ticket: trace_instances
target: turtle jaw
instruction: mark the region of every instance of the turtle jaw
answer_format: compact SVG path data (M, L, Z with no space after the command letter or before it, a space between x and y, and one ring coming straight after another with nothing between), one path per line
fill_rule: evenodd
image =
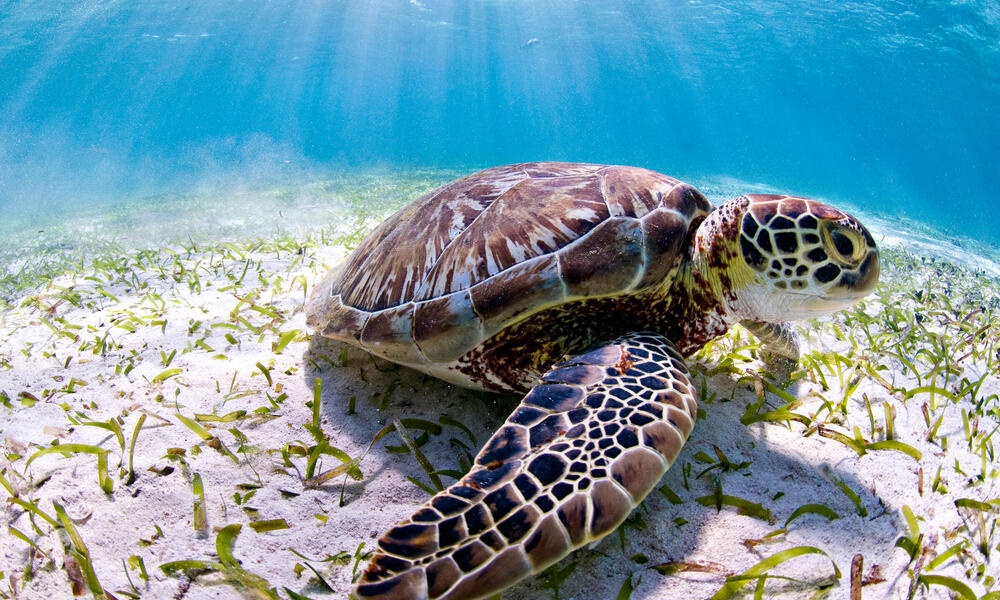
M868 295L869 291L832 296L773 289L768 282L755 282L734 291L735 299L728 303L728 313L732 321L781 322L812 319L825 316L852 306Z
M834 286L826 289L822 300L832 303L840 303L845 308L856 303L874 291L877 285L880 274L880 266L878 249L872 244L864 253L860 263L856 265L841 265L841 273Z
M863 293L847 294L838 297L802 295L802 300L798 302L793 300L787 304L798 305L798 312L808 315L803 318L811 318L825 315L849 308L866 297L871 292L867 291ZM787 294L794 297L796 294Z

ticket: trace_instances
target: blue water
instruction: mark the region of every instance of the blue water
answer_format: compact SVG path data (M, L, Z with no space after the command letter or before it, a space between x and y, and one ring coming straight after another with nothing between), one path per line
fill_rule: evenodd
M1000 8L995 0L900 2L772 2L500 0L272 0L161 2L0 0L0 209L12 216L193 187L205 181L263 181L364 168L473 168L540 158L642 165L684 178L726 176L844 202L889 215L905 215L956 232L1000 243Z

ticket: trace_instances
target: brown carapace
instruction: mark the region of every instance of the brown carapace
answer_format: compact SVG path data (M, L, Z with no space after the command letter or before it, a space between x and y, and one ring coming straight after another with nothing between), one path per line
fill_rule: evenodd
M517 409L481 451L471 472L382 536L378 548L353 590L353 598L464 600L486 597L614 530L671 465L694 425L696 401L683 358L740 321L774 353L795 360L799 348L787 321L817 316L851 305L872 291L878 279L878 252L871 236L854 218L820 202L787 196L745 195L714 208L695 188L665 175L633 167L562 163L531 163L487 169L428 193L385 221L338 267L317 285L307 306L307 322L325 336L355 344L374 354L469 388L526 393Z

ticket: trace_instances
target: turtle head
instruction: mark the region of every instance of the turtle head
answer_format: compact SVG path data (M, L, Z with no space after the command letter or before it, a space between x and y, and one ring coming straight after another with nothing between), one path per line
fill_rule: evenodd
M775 322L813 318L851 306L874 290L879 276L878 250L870 233L853 217L826 204L808 199L776 195L753 194L742 196L721 206L706 221L715 219L712 236L725 240L708 257L724 252L730 257L721 282L732 316L740 320Z

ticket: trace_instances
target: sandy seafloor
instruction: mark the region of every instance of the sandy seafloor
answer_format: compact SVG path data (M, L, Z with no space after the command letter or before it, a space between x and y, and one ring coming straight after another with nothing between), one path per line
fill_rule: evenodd
M411 428L429 462L440 471L458 471L505 417L517 400L466 391L314 335L304 326L303 301L314 282L391 209L457 174L431 171L317 181L285 188L214 191L107 207L99 213L62 214L45 222L9 223L1 253L7 306L0 315L0 421L2 429L3 529L0 533L0 598L64 598L73 595L71 537L23 508L29 502L55 518L54 501L64 508L88 551L98 583L118 598L233 598L263 596L217 573L164 574L159 565L180 560L216 561L216 532L229 524L244 524L232 550L242 567L288 599L286 588L310 598L344 598L357 566L358 547L369 550L385 527L408 516L429 495L408 478L431 484L427 473L391 432L365 452L376 433L397 416L440 425L422 441L420 427ZM782 397L766 387L761 363L740 329L689 359L705 410L680 458L622 530L565 560L545 576L528 578L502 594L505 600L557 598L711 598L733 576L788 548L811 547L824 551L790 558L768 572L763 598L849 598L852 557L863 555L863 598L948 598L957 581L979 598L997 589L998 564L996 440L999 410L998 249L930 228L856 210L884 249L881 289L851 314L800 325L811 364ZM358 456L362 480L337 477L315 488L303 484L317 440L308 427L315 379L321 380L320 426L333 451L317 454L316 475ZM95 453L48 453L27 464L29 457L54 443L94 445L106 451L111 493L100 486ZM697 182L716 204L745 191L729 180ZM720 494L761 505L753 516L715 503ZM196 529L193 481L202 481L206 523ZM782 406L798 420L753 420ZM287 527L258 533L249 523L280 519ZM201 422L206 440L183 423L178 415ZM888 413L892 412L892 438L914 452L886 443ZM792 518L800 506L825 506ZM36 276L69 269L47 282ZM130 454L136 479L127 482ZM739 593L752 597L754 581Z

